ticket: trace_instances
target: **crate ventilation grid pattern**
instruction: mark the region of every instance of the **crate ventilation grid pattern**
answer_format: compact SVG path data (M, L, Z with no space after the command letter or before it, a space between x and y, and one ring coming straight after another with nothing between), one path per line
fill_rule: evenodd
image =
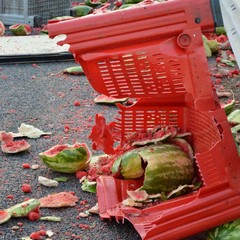
M134 93L137 97L146 96L151 96L161 94L170 94L186 92L183 83L182 65L178 59L173 59L167 62L163 58L162 54L153 54L150 60L145 52L139 52L139 53L113 57L104 61L98 61L97 63L101 77L107 89L108 94L113 96L118 95L129 96L131 97Z

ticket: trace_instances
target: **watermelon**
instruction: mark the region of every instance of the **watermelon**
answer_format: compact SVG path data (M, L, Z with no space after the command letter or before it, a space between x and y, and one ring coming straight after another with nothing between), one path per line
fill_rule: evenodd
M8 221L11 217L11 214L6 210L0 210L0 224L1 224Z
M42 29L41 31L43 32L41 33L48 34L48 24L46 24Z
M93 8L89 6L85 5L78 5L80 6L76 6L72 8L71 8L70 12L71 16L76 17L81 17L89 14L93 12Z
M100 114L96 114L95 119L95 123L96 123L88 137L91 141L92 139L92 149L95 150L103 150L106 154L110 154L114 153L114 141L113 134L111 130L111 124L107 124L106 121L106 119Z
M127 193L130 198L136 202L142 202L148 199L149 197L149 196L145 190L138 190L138 189L134 191L128 190L127 189Z
M147 164L145 171L143 186L140 189L145 190L150 194L154 194L164 192L169 192L175 189L180 185L191 184L194 177L194 167L193 160L188 157L186 153L181 150L178 146L171 144L164 144L157 146L153 146L146 148L139 152L140 155L144 160Z
M77 171L82 170L86 168L89 162L91 157L91 153L88 147L85 143L80 143L76 142L75 144L71 145L68 144L56 145L47 150L47 151L39 153L39 156L45 165L51 169L58 172L69 173L74 173Z
M85 0L85 5L89 6L93 8L95 8L103 4L101 3L103 2L96 0Z
M8 133L4 131L2 131L1 133L0 131L0 136L1 146L2 152L9 153L16 153L28 150L30 148L30 144L26 143L28 142L24 140L19 140L15 141L14 142L13 137L11 133Z
M142 177L144 173L144 170L142 166L142 160L139 154L139 149L136 149L126 152L115 160L113 165L112 168L112 172L115 176L119 170L120 170L121 176L125 179L134 179Z
M120 156L115 160L111 170L115 174L119 171L122 177L126 179L131 179L138 178L142 176L144 177L143 184L140 190L145 190L149 194L155 194L164 192L166 194L176 189L181 185L191 184L193 180L194 176L194 163L192 159L179 147L173 144L163 144L158 145L152 145L139 148L131 150L125 153Z
M235 109L237 110L232 111L227 117L229 123L233 125L235 125L240 124L240 109Z
M25 36L30 34L31 32L31 27L29 25L25 24L14 24L16 25L11 25L9 28L14 35L19 36Z
M59 16L52 19L53 20L57 20L61 21L70 20L74 18L73 16Z
M40 203L40 207L43 208L53 208L68 207L75 206L77 201L79 200L77 196L70 192L59 192L61 193L52 194L45 197L39 199Z
M3 23L3 22L0 21L0 36L3 36L5 32L5 27Z
M226 103L220 103L221 107L224 108L226 115L229 115L233 110L235 106L235 100L230 100L229 102L225 104Z
M129 99L125 97L126 98L117 98L109 96L107 96L103 94L101 94L94 98L94 102L100 104L113 104L125 102Z
M237 220L221 225L209 231L208 235L207 240L239 240L240 238L240 219L237 219Z
M63 70L64 75L65 74L76 75L83 75L85 74L81 66L72 66L74 67L69 67Z
M23 202L15 205L5 210L13 217L24 217L28 216L30 212L37 211L38 211L40 205L40 201L37 199L30 199L28 200Z

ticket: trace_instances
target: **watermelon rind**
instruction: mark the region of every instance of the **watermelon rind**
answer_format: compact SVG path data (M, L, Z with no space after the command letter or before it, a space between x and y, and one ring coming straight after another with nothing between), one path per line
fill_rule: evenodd
M5 28L4 24L0 21L0 36L3 36L5 32Z
M5 210L13 217L24 217L28 216L29 213L37 209L40 205L40 201L37 199L30 199L28 200L23 202L15 205Z
M72 66L74 67L69 67L63 70L63 73L73 75L83 75L85 74L82 67L80 66Z
M9 28L14 35L19 36L25 36L30 34L31 32L31 30L29 26L25 24L14 24L16 25L11 25Z
M146 147L139 152L139 154L143 160L147 163L145 170L143 186L139 189L144 190L149 194L154 194L164 192L169 192L175 189L180 185L191 184L194 177L194 165L193 160L189 158L187 154L184 152L177 146L169 144L164 144L148 147Z
M128 99L127 97L121 98L117 98L109 96L107 96L103 94L101 94L94 98L94 102L98 104L113 104L126 102Z
M234 124L235 125L240 124L240 109L237 109L233 111L227 116L228 121L230 124Z
M86 169L88 165L91 158L91 153L89 149L86 144L75 143L74 145L64 144L66 145L58 145L54 146L45 152L39 153L39 156L45 165L54 171L65 173L74 173L77 171ZM64 150L63 150L58 153L54 155L48 154L52 151L54 151L54 149L59 147L60 146L64 146L68 148Z
M11 217L11 214L6 210L0 210L0 224L7 222Z
M1 144L1 146L2 152L10 154L13 154L21 152L28 150L31 146L28 142L23 139L21 140L15 141L11 141L4 143Z
M237 219L233 221L228 223L223 224L215 228L214 228L208 232L207 240L239 240L240 238L240 219Z
M127 192L128 196L133 200L136 202L142 202L146 201L149 197L149 196L145 190L140 190L138 189L133 191L127 190Z
M137 149L133 149L135 150L132 150L123 154L120 158L121 158L120 171L121 175L125 178L123 179L136 179L142 177L144 173L144 170L142 166L142 160L138 152L140 151ZM118 162L119 160L117 159L116 161Z

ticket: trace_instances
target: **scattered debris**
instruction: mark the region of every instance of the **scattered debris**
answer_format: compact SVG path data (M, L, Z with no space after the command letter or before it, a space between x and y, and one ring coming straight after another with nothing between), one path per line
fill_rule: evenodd
M22 152L28 150L31 146L25 140L21 140L15 141L14 142L13 137L11 133L4 132L6 131L2 131L0 132L0 136L1 146L2 152L6 153L11 154Z
M80 179L81 185L82 183L81 188L84 192L85 191L93 193L96 193L96 182L94 181L88 181L90 180L86 177L82 177L84 178Z
M19 36L25 36L30 34L31 33L31 29L30 25L24 24L14 24L16 25L11 25L9 28L12 32L14 35Z
M78 75L83 75L85 74L81 66L77 65L79 66L70 67L63 70L64 75L65 74Z
M12 133L12 135L14 138L18 137L22 137L35 138L33 139L41 137L43 135L50 135L53 133L49 132L44 132L35 127L34 126L23 123L22 123L18 129L19 132L17 133Z
M85 143L80 143L76 142L72 145L68 144L63 144L61 145L59 144L52 147L46 151L39 154L39 156L45 165L51 169L55 171L66 173L75 173L76 171L83 170L87 167L91 157L91 153L88 147Z
M126 98L117 98L109 96L107 96L103 94L101 94L94 98L94 102L100 104L113 104L126 102L129 99L125 97Z
M53 208L70 207L75 206L77 201L79 200L77 196L74 195L70 192L62 192L50 195L49 195L46 197L41 198L39 199L40 203L40 207L43 208Z
M61 221L61 217L53 216L43 216L45 217L40 217L39 220L46 221L60 222Z
M46 177L39 176L38 178L38 182L43 185L47 187L57 187L59 183L58 181L46 178Z

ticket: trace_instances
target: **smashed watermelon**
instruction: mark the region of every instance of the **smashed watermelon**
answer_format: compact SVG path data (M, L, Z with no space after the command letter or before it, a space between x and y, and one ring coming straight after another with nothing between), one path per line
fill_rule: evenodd
M14 35L19 36L25 36L30 34L31 32L31 27L29 25L25 24L14 24L16 25L11 25L9 28Z
M89 139L92 140L92 149L95 150L102 150L107 154L113 154L114 152L114 146L113 148L114 142L114 138L111 129L111 125L106 123L106 119L100 114L96 114L95 119L95 123L96 123L91 132L89 136Z
M120 172L121 176L125 179L135 179L139 178L143 176L144 178L143 184L140 190L145 190L149 194L154 194L163 192L167 193L177 188L179 185L190 184L192 183L194 176L194 164L193 159L189 158L187 154L179 147L173 144L161 144L157 145L152 145L139 148L131 150L118 157L113 164L112 171L114 175L116 172Z
M76 205L76 202L78 202L79 198L72 193L70 192L59 192L61 193L52 194L45 197L39 199L41 208L54 208L67 207L71 207Z
M0 224L7 222L11 217L11 214L6 210L0 210Z
M24 140L19 140L15 141L14 142L13 137L11 133L8 133L4 131L0 132L0 137L2 153L3 152L11 154L20 152L28 150L30 148L30 144L29 144L23 139Z
M86 168L89 162L91 157L91 153L88 147L85 143L80 143L76 142L75 144L71 145L68 144L56 145L52 147L46 151L39 154L39 156L45 165L51 169L58 172L69 173L75 173L76 171L83 170Z
M3 23L3 22L0 21L0 36L3 36L5 32L5 27Z
M123 98L117 98L109 96L107 96L103 94L101 94L94 98L94 102L100 104L113 104L125 102L129 99L127 97Z

